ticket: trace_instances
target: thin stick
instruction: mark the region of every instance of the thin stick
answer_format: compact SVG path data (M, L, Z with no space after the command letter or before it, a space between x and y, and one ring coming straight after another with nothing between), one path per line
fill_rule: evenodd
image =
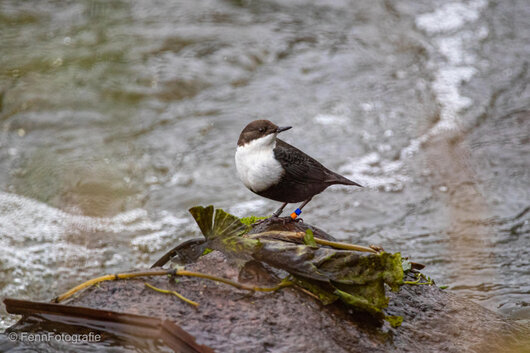
M298 289L310 296L320 301L320 299L317 295L302 287L298 287Z
M335 248L348 250L359 251L364 252L377 253L377 251L369 247L362 246L358 245L339 242L337 242L329 241L317 238L313 238L317 244L329 246Z
M70 297L77 292L98 283L111 280L126 279L145 276L155 276L170 275L175 271L171 270L160 270L156 271L144 271L132 273L128 273L114 274L106 275L91 279L73 288L52 300L57 303L61 302Z
M91 279L73 288L54 299L54 302L58 303L70 297L79 291L101 282L112 280L127 279L139 277L158 276L171 275L182 276L197 277L211 280L227 284L243 290L253 291L268 292L274 291L293 284L291 281L284 280L274 287L257 287L244 284L229 280L224 278L202 273L183 270L158 270L154 271L145 271L129 273L124 273L107 275Z
M314 237L315 242L318 244L328 246L339 249L358 251L364 252L377 253L377 251L369 247L362 246L358 245L339 242L330 241ZM252 238L267 237L267 236L279 238L283 237L286 238L303 239L305 232L279 231L267 231L265 232L247 235Z
M149 288L161 293L174 295L185 302L189 304L195 306L193 307L198 307L199 305L200 304L187 298L183 296L179 293L175 291L161 289L151 285L148 283L143 283Z

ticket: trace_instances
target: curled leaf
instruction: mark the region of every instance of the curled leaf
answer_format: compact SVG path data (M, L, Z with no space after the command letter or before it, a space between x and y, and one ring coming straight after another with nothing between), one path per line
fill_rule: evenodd
M273 237L257 238L242 236L253 228L236 217L220 209L214 211L212 206L205 207L195 207L190 210L208 242L208 247L248 260L253 259L288 272L292 275L296 284L312 293L326 305L339 299L346 304L358 310L364 311L383 319L382 309L387 306L388 300L385 294L385 283L396 291L403 282L404 267L399 253L392 254L384 252L378 253L362 254L357 251L317 246L312 231L308 230L303 237L304 245L280 240Z

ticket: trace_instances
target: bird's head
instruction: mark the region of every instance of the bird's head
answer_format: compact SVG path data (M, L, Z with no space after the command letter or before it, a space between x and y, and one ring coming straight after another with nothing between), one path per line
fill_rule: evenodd
M274 141L278 133L285 131L291 128L291 126L283 127L279 127L270 121L268 120L255 120L247 125L242 131L239 137L238 146L243 146L250 142L258 140L263 142L265 144L272 144Z

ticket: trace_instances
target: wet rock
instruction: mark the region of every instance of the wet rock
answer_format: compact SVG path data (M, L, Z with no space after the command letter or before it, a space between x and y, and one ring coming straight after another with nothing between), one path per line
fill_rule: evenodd
M89 289L72 299L66 304L150 316L172 320L197 339L197 343L209 346L219 352L458 352L515 352L522 347L530 331L470 301L446 292L435 286L421 285L403 285L398 293L389 293L390 300L387 314L404 317L401 327L392 328L387 322L378 322L365 315L351 311L341 304L323 305L316 299L297 289L289 287L270 293L251 293L222 284L192 277L169 278L164 276L135 280L105 282ZM220 252L214 251L185 266L187 270L208 273L238 281L245 281L263 286L273 286L281 280L261 264L248 265L243 274ZM160 288L173 290L201 304L197 309L173 296L159 293L147 288L144 281Z
M332 241L336 240L333 236L327 233L321 229L315 226L305 223L300 219L294 222L290 220L290 217L282 217L274 219L272 218L267 219L253 227L249 234L256 234L267 231L271 231L275 230L297 232L303 232L305 233L307 229L313 230L314 237L326 240Z

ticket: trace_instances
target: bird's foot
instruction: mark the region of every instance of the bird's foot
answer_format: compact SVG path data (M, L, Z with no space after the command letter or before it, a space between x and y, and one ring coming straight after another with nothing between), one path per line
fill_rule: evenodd
M290 223L295 222L295 223L299 222L303 222L303 219L301 218L294 218L290 216L286 216L288 217L279 217L279 218L284 225Z
M294 218L291 216L286 216L284 217L276 217L275 221L277 222L281 222L284 225L290 223L304 222L302 218Z
M281 223L285 225L292 222L303 222L302 218L293 218L289 216L281 217L273 215L269 217L264 219L259 220L253 223L252 226L255 227L262 224L266 222L277 223Z

